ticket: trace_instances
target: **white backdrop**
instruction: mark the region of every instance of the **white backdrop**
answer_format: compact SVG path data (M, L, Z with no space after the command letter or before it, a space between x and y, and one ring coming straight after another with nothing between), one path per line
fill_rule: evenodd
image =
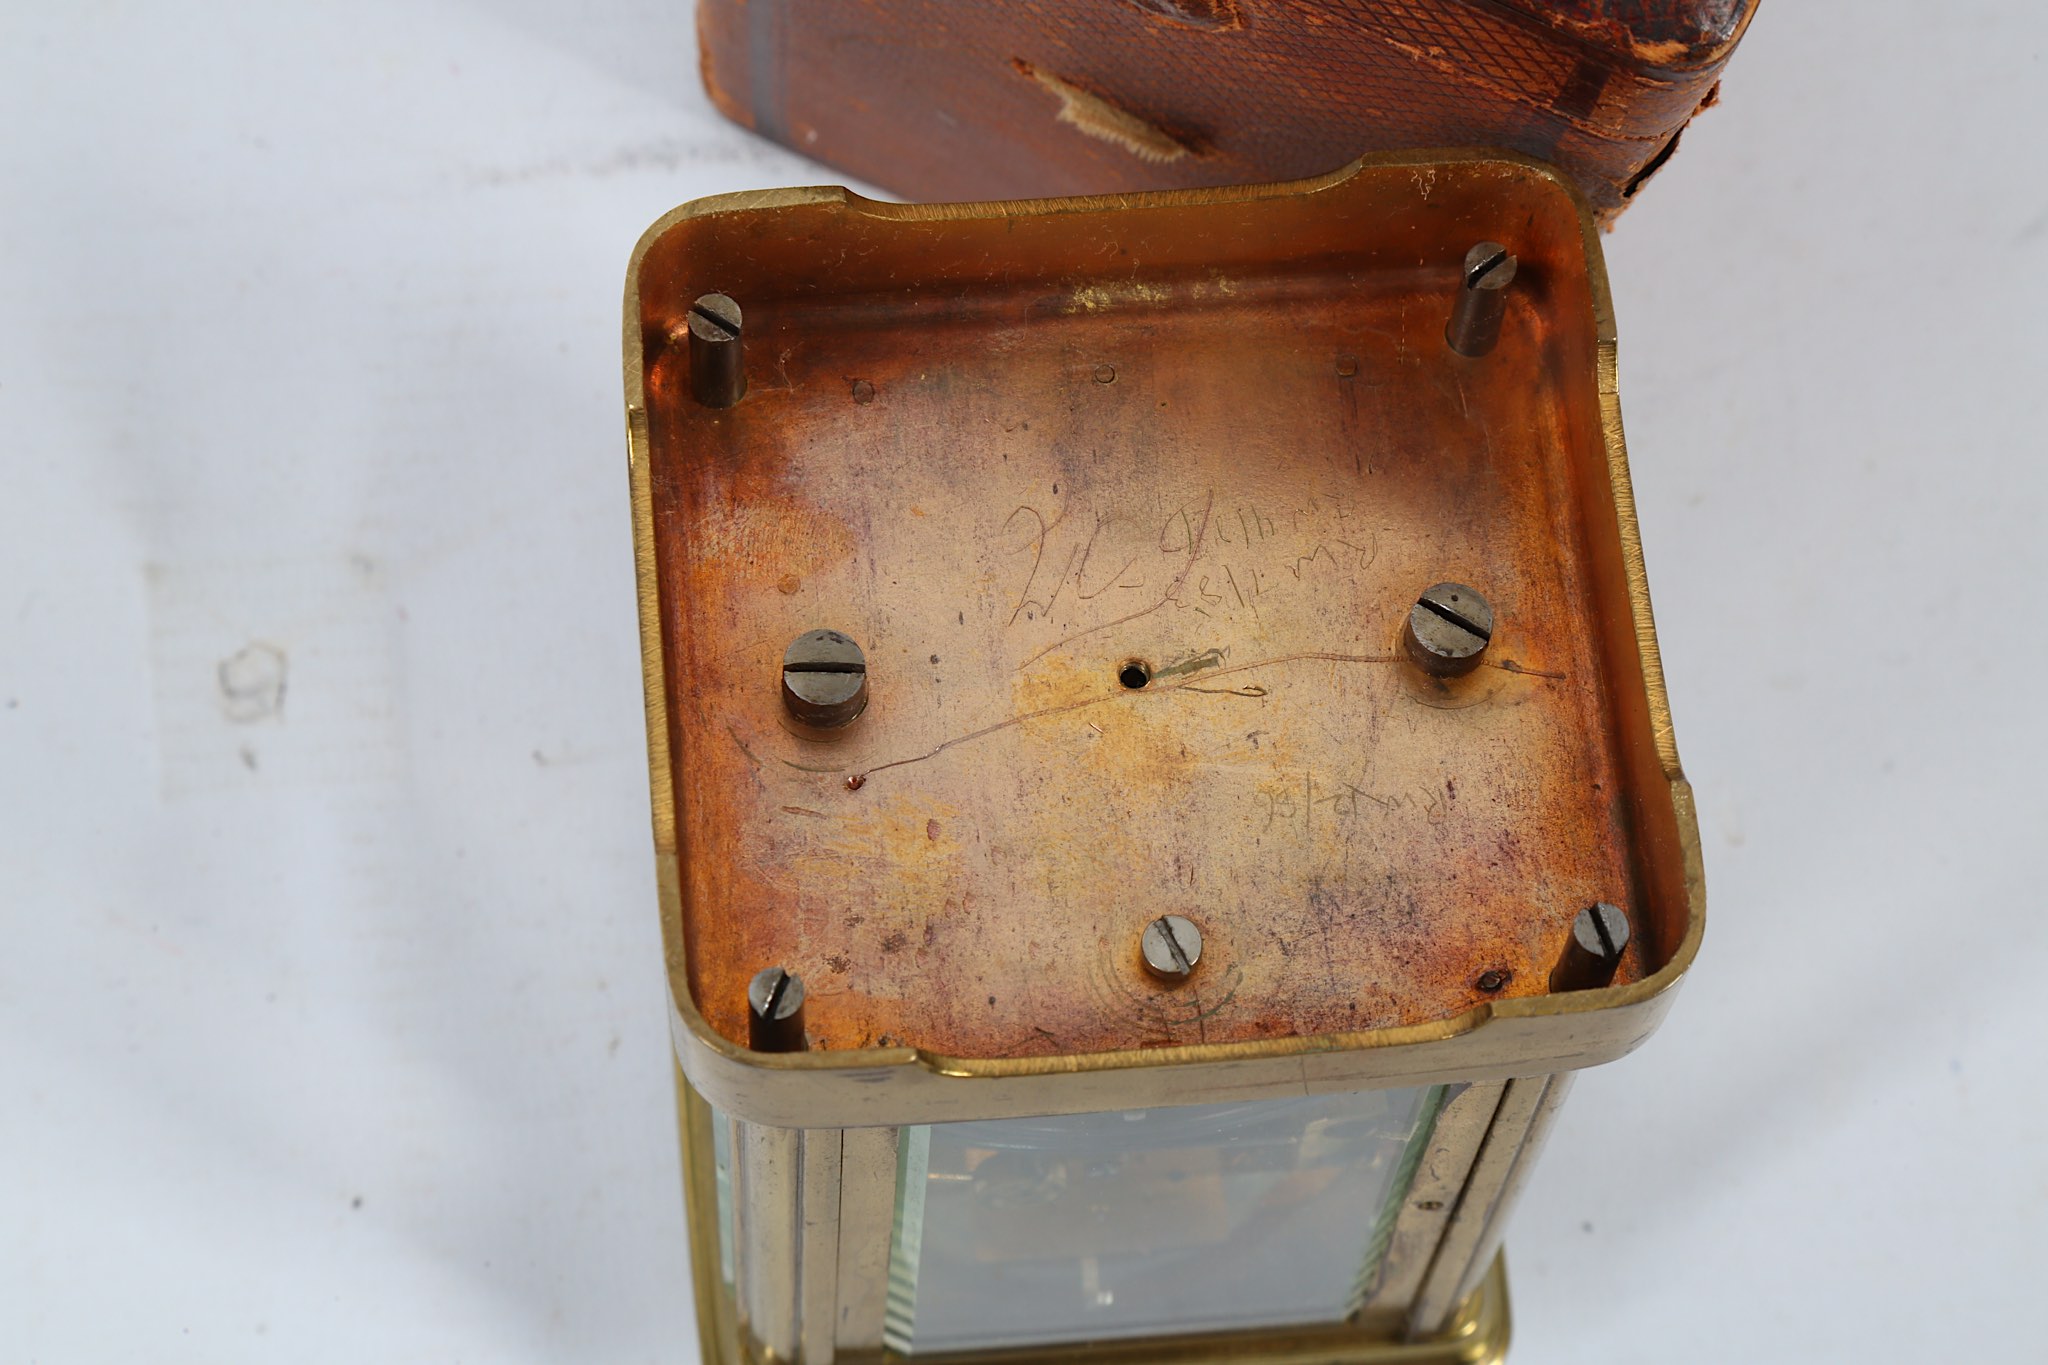
M39 1361L686 1361L694 1359L651 870L619 380L619 297L628 249L659 212L711 191L837 178L720 122L698 91L688 3L5 3L0 9L0 1068L0 1358ZM2048 343L2048 7L1771 1L1731 66L1724 97L1609 240L1636 485L1682 750L1698 788L1711 891L1708 943L1665 1030L1633 1058L1582 1077L1510 1237L1520 1362L2006 1359L2032 1337L2048 1249L2048 1122L2043 909Z

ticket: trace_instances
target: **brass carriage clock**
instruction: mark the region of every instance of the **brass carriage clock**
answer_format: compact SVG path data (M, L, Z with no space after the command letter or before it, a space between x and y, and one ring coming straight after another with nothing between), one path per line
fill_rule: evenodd
M832 188L723 195L672 212L641 240L627 284L626 371L655 834L680 1086L697 1303L706 1361L1475 1361L1499 1359L1508 1334L1501 1228L1575 1071L1626 1054L1656 1027L1703 931L1699 842L1660 678L1616 401L1611 308L1591 218L1574 189L1533 161L1439 153L1386 156L1296 184L963 206L883 205Z

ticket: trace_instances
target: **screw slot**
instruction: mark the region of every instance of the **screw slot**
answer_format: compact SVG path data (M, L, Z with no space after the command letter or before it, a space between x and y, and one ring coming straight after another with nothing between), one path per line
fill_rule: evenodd
M822 730L848 725L859 716L867 705L869 694L864 653L852 639L839 631L820 629L801 635L786 651L783 664L781 692L786 710L799 722Z
M1154 976L1170 984L1188 979L1201 960L1203 945L1199 928L1186 917L1170 914L1159 917L1146 926L1141 935L1140 947L1145 969Z
M749 1019L749 1045L754 1051L771 1052L805 1051L804 1015L805 989L800 976L779 966L764 969L753 976L748 989Z
M1580 911L1574 920L1564 950L1551 974L1550 989L1554 992L1595 989L1611 984L1630 939L1631 930L1627 914L1615 904L1601 902Z
M1130 660L1122 665L1118 674L1118 680L1123 687L1129 690L1139 690L1145 688L1151 680L1151 672L1148 665L1140 660Z
M1447 343L1456 353L1475 358L1488 354L1498 341L1505 310L1505 291L1516 276L1517 259L1497 242L1479 242L1467 252L1462 265L1460 286L1445 333Z
M747 389L743 355L743 324L740 306L728 296L714 292L697 298L687 315L686 326L691 388L696 401L710 408L728 408L739 402Z
M1457 677L1478 667L1494 633L1494 613L1484 597L1466 584L1446 582L1433 585L1418 598L1410 609L1404 631L1404 645L1411 660L1424 671L1439 678Z

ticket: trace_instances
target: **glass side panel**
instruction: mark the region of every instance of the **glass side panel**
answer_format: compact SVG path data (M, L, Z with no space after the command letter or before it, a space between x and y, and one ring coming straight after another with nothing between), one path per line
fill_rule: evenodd
M1398 1208L1441 1101L1440 1086L1222 1105L1030 1119L963 1122L906 1129L902 1141L886 1335L889 1347L905 1354L1342 1321L1374 1279Z
M731 1138L731 1123L716 1106L709 1106L713 1138L717 1223L721 1273L724 1282L729 1289L734 1284L734 1216Z

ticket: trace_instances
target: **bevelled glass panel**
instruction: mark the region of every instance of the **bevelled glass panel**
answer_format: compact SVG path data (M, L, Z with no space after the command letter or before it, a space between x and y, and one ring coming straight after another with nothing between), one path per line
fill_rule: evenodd
M717 1226L721 1278L729 1289L734 1283L734 1258L735 1218L732 1171L731 1124L726 1115L714 1106L710 1106L710 1121L713 1139Z
M902 1137L886 1341L897 1352L929 1352L1339 1322L1356 1310L1374 1277L1441 1100L1441 1086L1218 1105L912 1127Z

